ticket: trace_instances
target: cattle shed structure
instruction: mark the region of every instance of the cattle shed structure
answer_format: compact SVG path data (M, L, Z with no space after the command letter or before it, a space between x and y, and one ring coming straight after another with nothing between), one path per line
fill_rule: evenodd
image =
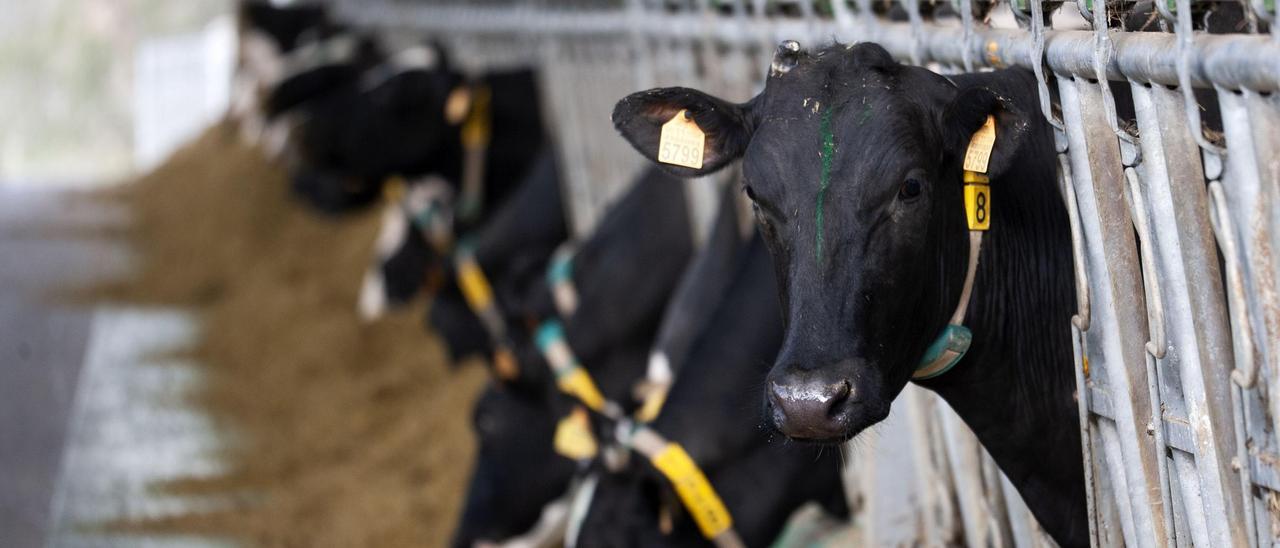
M586 232L643 161L614 132L608 116L617 100L634 91L662 85L694 86L742 102L759 90L777 43L791 39L809 47L831 42L877 41L899 59L944 73L1012 66L1034 69L1039 81L1042 114L1054 125L1061 191L1071 219L1078 311L1072 318L1044 318L1073 333L1092 542L1096 546L1270 546L1280 541L1280 315L1280 75L1280 44L1275 0L1119 2L872 0L607 0L456 1L333 0L340 17L351 23L440 39L460 65L472 70L529 63L539 68L545 109L566 174L571 227L578 235ZM855 440L846 476L866 545L1052 546L968 429L938 397L911 387L896 402L893 422L868 440ZM688 187L695 197L694 226L706 228L715 208L716 188L736 176L728 172ZM893 444L910 457L891 458ZM882 481L896 466L899 481Z

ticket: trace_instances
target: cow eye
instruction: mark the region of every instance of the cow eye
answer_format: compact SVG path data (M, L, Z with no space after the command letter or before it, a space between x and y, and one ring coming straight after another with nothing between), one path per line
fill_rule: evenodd
M756 200L756 196L752 187L748 185L744 185L743 189L747 197L754 203Z
M905 201L909 201L918 197L923 192L923 183L918 179L913 177L905 180L902 185L898 194L899 198Z

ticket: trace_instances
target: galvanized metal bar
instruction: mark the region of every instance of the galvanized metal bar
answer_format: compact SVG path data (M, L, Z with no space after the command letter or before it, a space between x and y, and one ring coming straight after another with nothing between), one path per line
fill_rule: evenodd
M709 34L713 40L738 47L759 42L759 36L798 38L824 42L833 38L844 41L877 41L899 58L908 59L915 44L909 23L880 22L872 16L857 19L851 28L832 21L755 18L740 22L724 16L708 29L708 20L695 14L669 13L647 16L638 21L619 16L618 10L540 10L537 15L514 14L500 8L429 6L378 1L342 13L358 24L407 27L429 32L483 34L502 34L516 31L567 36L624 36L633 31L654 37L689 37ZM1188 69L1191 83L1200 88L1216 83L1229 89L1280 90L1280 43L1260 35L1196 35L1191 40L1191 57ZM923 35L924 49L920 57L948 63L962 63L965 50L989 67L1019 66L1031 68L1033 43L1026 31L980 27L973 30L974 37L966 45L963 28L934 25ZM1176 37L1168 33L1118 33L1112 37L1114 47L1105 65L1110 80L1131 80L1178 86ZM1075 75L1094 75L1092 31L1046 31L1046 62L1054 72Z
M1164 357L1166 347L1163 317L1162 299L1152 247L1154 243L1144 197L1134 168L1126 167L1124 171L1126 180L1127 199L1140 245L1140 256L1148 314L1149 338L1145 345L1146 379L1150 408L1154 410L1162 409L1157 368L1157 359ZM1160 421L1153 421L1148 427L1148 433L1152 434L1158 474L1161 516L1167 531L1175 531L1166 459L1160 458L1166 451L1164 428Z
M1214 373L1217 364L1234 363L1222 280L1208 212L1209 201L1195 143L1178 93L1163 87L1132 84L1132 89L1144 160L1143 190L1147 197L1157 258L1155 278L1161 281L1159 298L1165 302L1170 354L1167 365L1178 368L1179 391L1197 439L1196 463L1203 493L1222 504L1196 510L1207 515L1217 541L1243 546L1253 527L1243 518L1250 513L1240 506L1244 496L1237 475L1230 464L1235 456L1235 433L1228 376Z
M1172 451L1172 458L1175 471L1174 475L1178 481L1175 484L1181 495L1182 509L1180 513L1183 517L1181 524L1186 528L1186 532L1178 531L1179 539L1188 534L1192 542L1182 544L1190 546L1214 546L1211 540L1210 525L1209 521L1203 513L1197 512L1197 509L1204 507L1208 501L1199 487L1196 471L1194 452Z
M1096 346L1098 355L1089 359L1104 365L1105 379L1111 390L1118 458L1108 453L1108 460L1116 466L1111 472L1121 474L1116 483L1128 490L1116 495L1127 499L1127 511L1133 515L1134 531L1150 532L1132 537L1127 530L1125 541L1131 546L1163 546L1169 541L1160 512L1160 501L1151 499L1151 493L1159 493L1159 475L1154 447L1143 440L1153 415L1147 390L1144 351L1147 330L1141 276L1131 220L1122 198L1125 182L1116 138L1103 118L1102 101L1097 87L1060 74L1058 78L1067 136L1070 140L1072 174L1075 179L1080 215L1084 231L1093 301L1090 346Z
M1275 152L1277 144L1276 124L1280 123L1280 106L1274 93L1269 99L1246 92L1238 93L1219 88L1218 93L1226 139L1229 147L1220 187L1214 187L1225 199L1221 200L1229 214L1218 216L1220 224L1235 231L1224 236L1224 254L1239 255L1232 263L1242 272L1247 298L1243 299L1248 318L1247 332L1253 336L1237 343L1253 342L1251 359L1259 366L1251 375L1247 369L1241 376L1253 376L1267 387L1266 391L1245 390L1241 392L1245 424L1251 441L1249 471L1257 484L1277 476L1276 412L1280 409L1280 354L1280 296L1277 280L1277 240L1280 235L1279 193L1280 167ZM1273 535L1267 534L1276 527L1275 492L1263 492L1261 507L1268 511L1255 512L1265 542L1274 542ZM1234 294L1238 289L1233 283L1231 288Z
M1125 455L1127 443L1122 440L1114 421L1100 420L1097 425L1102 451L1102 476L1108 480L1111 488L1102 498L1112 501L1117 511L1124 543L1128 545L1146 546L1151 544L1142 544L1142 532L1146 530L1144 524L1140 522L1143 504L1135 504L1131 499L1131 494L1136 487L1132 487L1128 477Z

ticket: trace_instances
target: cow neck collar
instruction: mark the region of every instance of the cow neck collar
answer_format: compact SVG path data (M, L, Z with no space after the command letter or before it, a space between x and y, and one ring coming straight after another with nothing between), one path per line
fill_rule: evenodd
M985 152L977 152L985 157L981 160L981 171L969 169L969 158L979 147L979 139L975 138L968 147L963 173L964 203L969 231L968 263L961 293L956 308L947 325L927 349L911 378L917 381L935 378L951 370L967 353L972 343L972 331L963 324L972 295L982 244L983 234L989 227L990 217L988 200L990 179L985 173L991 143L987 144ZM983 132L987 127L991 127L991 142L994 142L994 119L989 116L987 122L978 133Z
M476 221L483 211L486 163L489 147L492 137L493 116L492 111L492 93L488 83L469 84L468 92L471 97L471 107L460 129L460 138L463 148L463 161L461 173L461 189L458 205L458 218L465 222Z
M494 373L500 380L513 381L519 377L519 370L513 349L513 345L507 331L504 316L496 300L492 286L477 259L473 242L468 240L459 243L453 257L455 266L457 283L469 308L477 315L495 348L492 358L492 368Z
M607 418L615 424L615 438L622 448L633 450L651 463L669 482L687 511L694 519L702 535L718 548L743 548L745 545L733 525L733 519L722 499L696 462L679 443L668 439L642 421L626 417L620 405L604 397L588 372L577 359L565 338L563 325L557 320L548 320L539 326L535 335L535 342L548 364L558 389L592 411Z

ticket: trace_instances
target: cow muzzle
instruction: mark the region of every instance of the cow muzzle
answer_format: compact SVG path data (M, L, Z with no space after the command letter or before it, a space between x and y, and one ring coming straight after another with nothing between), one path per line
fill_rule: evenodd
M845 441L869 425L882 420L884 414L862 386L846 376L823 374L820 370L808 371L797 371L772 372L767 382L766 404L771 422L778 431L790 438L825 443L835 443Z

